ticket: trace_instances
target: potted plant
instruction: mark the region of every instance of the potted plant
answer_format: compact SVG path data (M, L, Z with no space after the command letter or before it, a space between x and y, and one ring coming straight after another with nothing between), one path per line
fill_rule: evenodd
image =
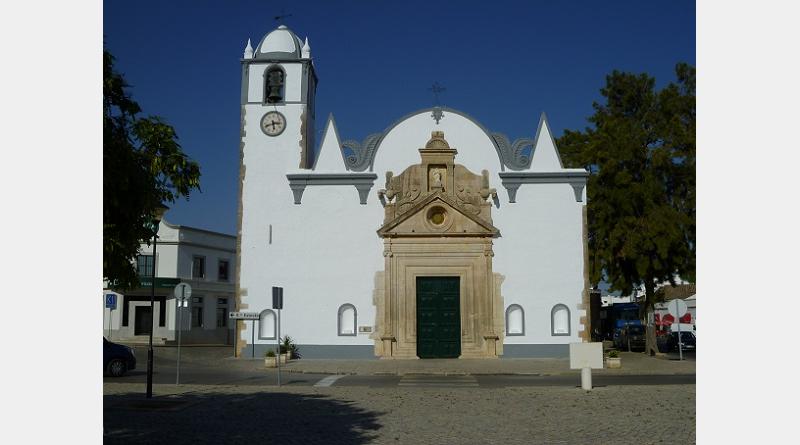
M277 363L276 356L274 351L270 349L265 354L265 366L271 368L276 367Z
M608 352L608 356L606 359L607 368L613 369L617 368L621 368L621 359L617 350L612 350Z
M282 342L280 346L280 351L283 356L285 354L287 360L299 359L300 357L297 346L289 336L284 336Z

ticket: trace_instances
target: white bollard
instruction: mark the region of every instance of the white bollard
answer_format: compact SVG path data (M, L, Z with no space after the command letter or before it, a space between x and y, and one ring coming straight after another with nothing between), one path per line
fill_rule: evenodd
M587 391L592 389L592 379L591 368L587 367L583 367L581 373L581 381L582 389Z

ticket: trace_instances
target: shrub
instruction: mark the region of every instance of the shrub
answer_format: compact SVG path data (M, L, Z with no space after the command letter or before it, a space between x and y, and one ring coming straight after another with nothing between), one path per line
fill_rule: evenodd
M271 349L267 351L265 355L267 357L274 358L275 356L275 352Z
M301 358L301 354L299 353L299 349L297 346L289 336L285 336L282 340L280 347L280 351L282 354L288 352L286 351L291 351L293 358L297 359Z
M619 352L616 350L611 350L608 355L610 359L611 358L615 358L619 357Z

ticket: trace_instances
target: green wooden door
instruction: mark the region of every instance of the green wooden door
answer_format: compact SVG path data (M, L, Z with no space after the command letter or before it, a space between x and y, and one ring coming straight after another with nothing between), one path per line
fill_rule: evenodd
M458 358L461 352L460 343L459 277L417 277L417 355L421 358Z

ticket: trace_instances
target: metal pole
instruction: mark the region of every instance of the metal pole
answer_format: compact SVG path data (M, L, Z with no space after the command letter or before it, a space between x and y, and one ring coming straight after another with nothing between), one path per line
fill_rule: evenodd
M678 334L679 354L679 360L682 360L682 347L681 328L680 317L678 317Z
M182 309L183 303L185 299L185 286L181 286L181 296L177 304L178 316L178 345L177 366L176 381L176 385L179 385L180 368L181 348L181 342L182 320Z
M281 340L280 331L280 316L281 310L277 308L277 342L278 346L277 361L277 386L281 386L280 362L280 344Z
M626 335L628 348L628 352L631 352L630 337L630 331L629 327L626 327L626 331L625 329Z
M151 321L149 337L147 372L146 389L146 398L152 398L153 361L153 339L154 323L155 319L154 314L154 299L156 275L156 258L157 238L158 222L154 224L153 245L153 260L151 290L151 298L150 302L151 314Z
M108 336L107 336L110 341L111 338L112 318L113 316L113 308L109 308L109 319L108 332Z
M255 327L255 320L251 320L252 323L251 328L252 339L251 344L252 344L251 349L251 354L252 358L255 358L255 345L254 341Z

